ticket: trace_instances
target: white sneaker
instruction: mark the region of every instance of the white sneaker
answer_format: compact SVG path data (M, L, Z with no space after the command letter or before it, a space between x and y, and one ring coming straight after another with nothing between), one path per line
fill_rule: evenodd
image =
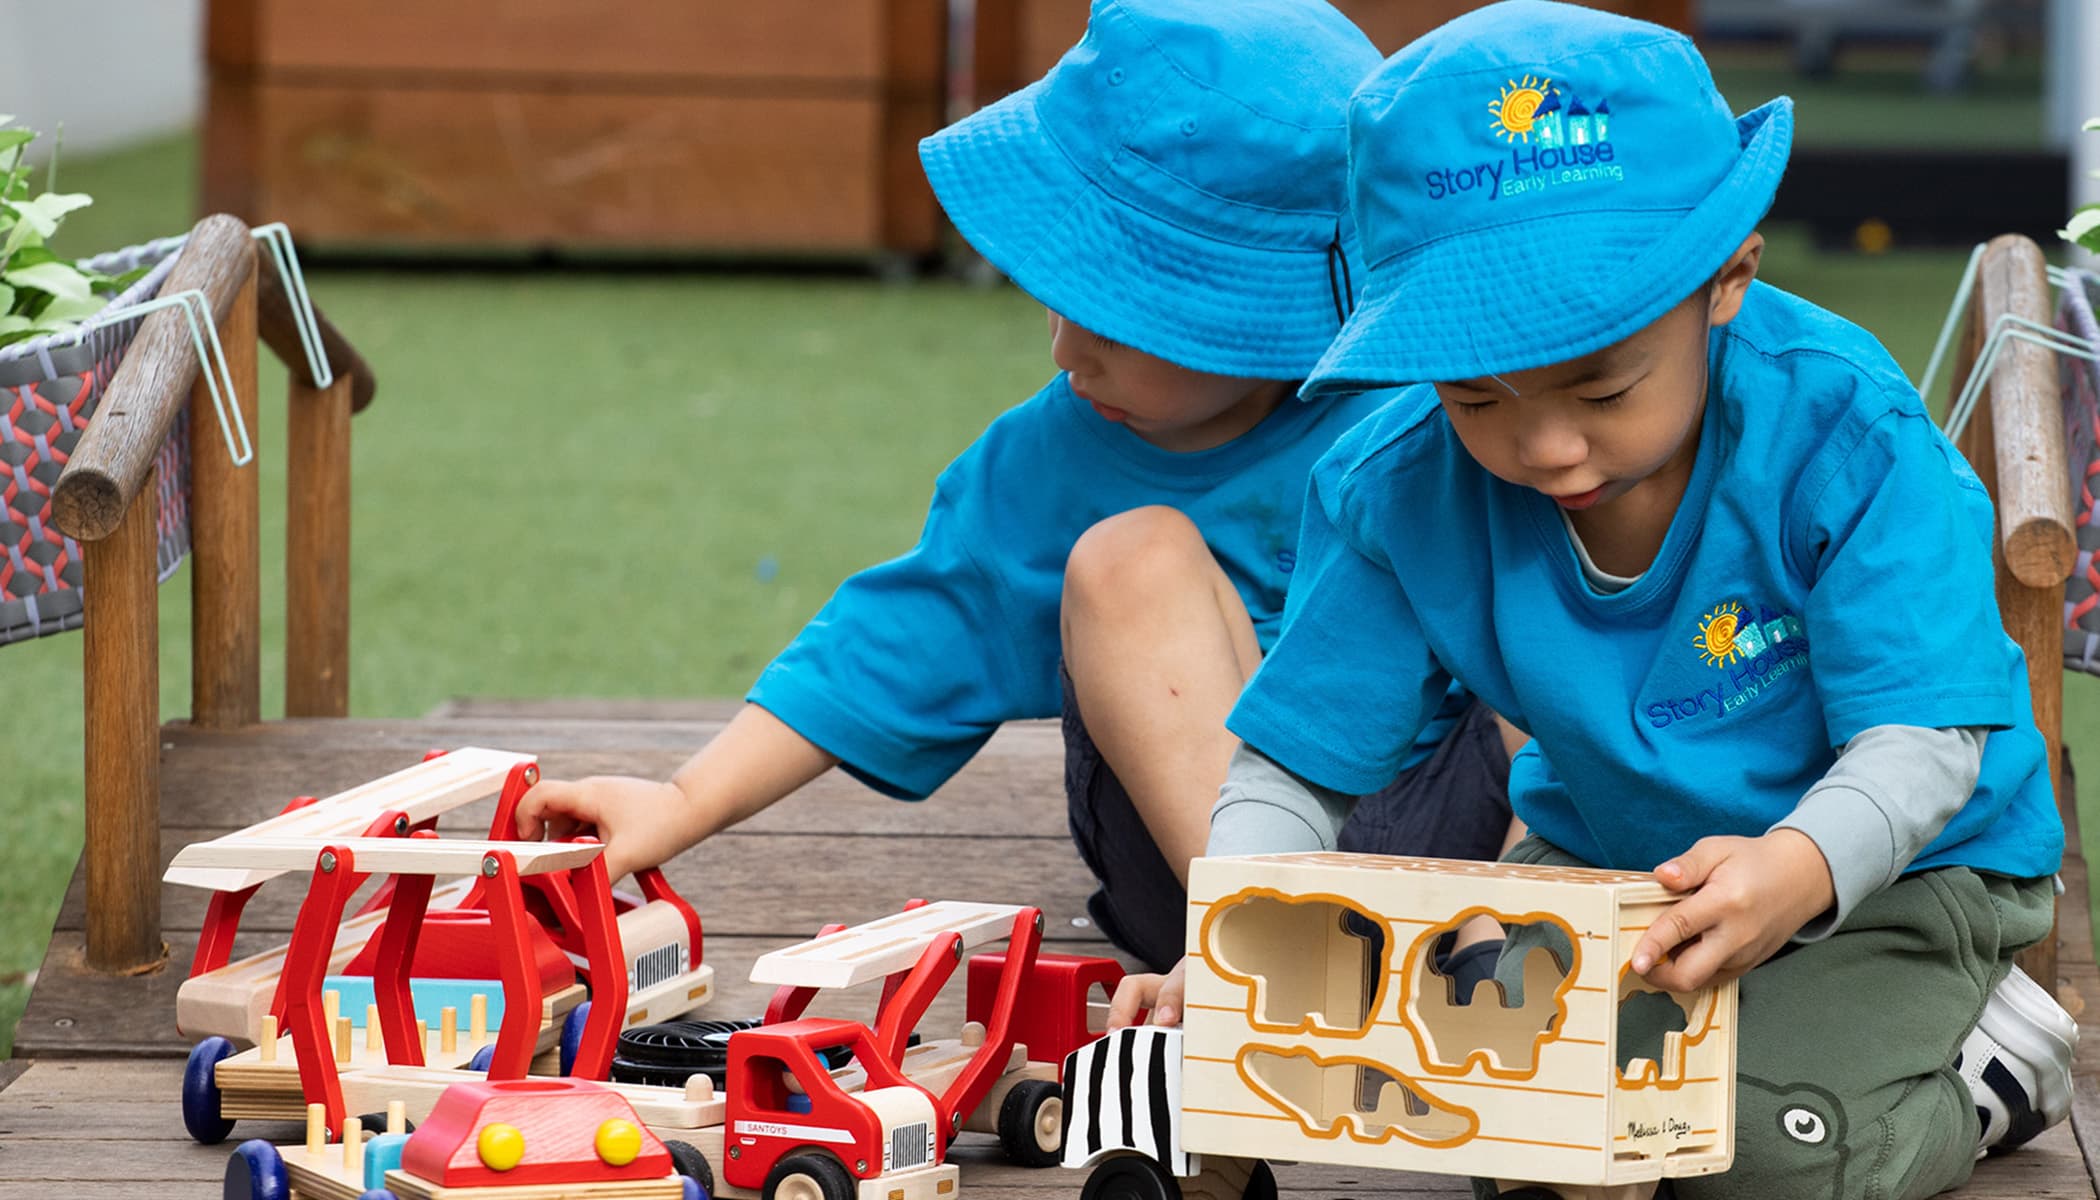
M2011 1151L2068 1117L2071 1101L2073 1055L2078 1036L2077 1023L2048 992L2015 966L1988 998L1980 1021L1966 1038L1953 1064L1967 1082L1982 1125L1978 1156Z

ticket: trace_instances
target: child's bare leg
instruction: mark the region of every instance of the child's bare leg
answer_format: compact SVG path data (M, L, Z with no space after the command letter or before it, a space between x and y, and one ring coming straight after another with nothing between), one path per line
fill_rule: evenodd
M1205 852L1210 814L1238 741L1224 728L1225 717L1260 660L1259 643L1243 603L1190 520L1175 509L1155 506L1127 511L1093 526L1074 544L1065 573L1061 623L1065 662L1088 734L1124 788L1162 855L1185 885L1189 860Z

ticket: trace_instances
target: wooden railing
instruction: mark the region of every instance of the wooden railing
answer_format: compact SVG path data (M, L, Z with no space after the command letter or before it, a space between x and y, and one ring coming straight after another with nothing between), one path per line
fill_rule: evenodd
M1997 519L1994 556L1997 596L2004 626L2025 653L2035 719L2047 744L2052 782L2060 810L2069 808L2062 738L2063 691L2062 636L2064 589L2076 560L2058 363L2053 352L2029 342L2008 339L1995 358L1984 396L1958 445L1993 497ZM1986 246L1948 395L1960 395L1993 328L2006 313L2046 325L2054 321L2045 261L2037 245L2025 237L2007 234ZM2058 983L2056 935L2020 955L2023 969L2054 992ZM2087 904L2083 895L2065 897L2070 903Z
M205 728L234 728L260 720L259 471L232 466L182 311L165 309L146 316L53 492L53 523L83 546L87 960L94 969L120 973L152 968L164 958L159 919L159 714L155 456L185 403L191 412L192 723ZM367 364L330 324L320 322L335 380L316 388L273 258L258 253L247 225L220 214L197 223L161 293L200 290L217 325L236 402L252 438L257 424L257 343L266 342L289 369L286 712L295 716L345 716L348 696L349 415L370 401L375 385Z

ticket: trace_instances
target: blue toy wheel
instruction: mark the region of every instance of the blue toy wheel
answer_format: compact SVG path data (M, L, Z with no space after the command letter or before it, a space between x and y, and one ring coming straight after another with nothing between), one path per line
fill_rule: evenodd
M253 1139L239 1144L229 1159L224 1178L222 1200L286 1200L290 1192L287 1173L281 1156L275 1146L263 1139Z
M226 1037L206 1037L192 1049L185 1067L181 1098L183 1121L188 1134L200 1144L210 1145L222 1142L234 1128L234 1121L221 1116L221 1094L215 1079L215 1064L235 1053L232 1044Z
M681 1176L682 1195L681 1200L712 1200L705 1189L694 1178Z
M493 1060L494 1044L484 1046L474 1054L467 1065L469 1070L486 1075L490 1068Z
M559 1041L559 1073L565 1077L572 1075L575 1061L579 1051L581 1038L591 1007L590 1001L584 1001L569 1012L565 1018Z
M367 1190L359 1195L358 1200L398 1200L392 1192L383 1188Z

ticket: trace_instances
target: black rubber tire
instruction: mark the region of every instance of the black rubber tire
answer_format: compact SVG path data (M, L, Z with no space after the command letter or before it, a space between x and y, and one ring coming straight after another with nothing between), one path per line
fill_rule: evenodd
M857 1189L855 1180L842 1164L827 1154L813 1151L802 1151L783 1157L768 1174L762 1193L762 1200L776 1200L780 1186L792 1176L802 1175L815 1181L821 1200L855 1200Z
M1007 1094L1002 1102L997 1121L998 1136L1008 1158L1018 1165L1033 1167L1057 1166L1061 1158L1063 1139L1063 1105L1061 1089L1055 1082L1030 1078L1017 1083ZM1046 1106L1055 1106L1058 1132L1055 1144L1045 1150L1038 1134L1038 1122Z
M1278 1200L1279 1195L1277 1182L1268 1162L1258 1159L1243 1193L1243 1200Z
M381 1135L387 1133L387 1118L385 1112L371 1112L358 1115L358 1120L366 1136ZM410 1120L404 1120L404 1134L412 1134L417 1126Z
M690 1143L673 1139L664 1139L664 1145L670 1154L677 1174L694 1180L699 1183L707 1196L715 1196L715 1179L712 1165L702 1152Z
M1095 1164L1082 1187L1081 1200L1181 1200L1180 1184L1160 1163L1139 1153L1116 1154Z

